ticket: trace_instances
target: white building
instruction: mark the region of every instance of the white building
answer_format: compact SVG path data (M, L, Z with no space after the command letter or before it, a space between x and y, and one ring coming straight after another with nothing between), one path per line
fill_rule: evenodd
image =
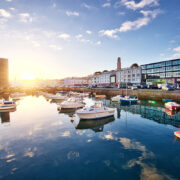
M110 78L111 72L109 71L105 71L103 72L99 72L95 73L93 77L92 78L92 84L95 85L106 85L110 84Z
M91 78L89 77L72 77L70 78L65 78L64 81L64 86L67 87L84 86L87 86L93 83L91 83Z
M130 68L124 68L118 71L116 71L116 82L119 83L125 83L140 84L141 82L141 67L135 66L132 65Z

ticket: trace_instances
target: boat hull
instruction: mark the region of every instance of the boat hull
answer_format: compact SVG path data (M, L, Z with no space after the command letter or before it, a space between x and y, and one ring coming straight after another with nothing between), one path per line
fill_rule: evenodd
M80 119L91 119L92 120L104 118L114 116L114 112L116 112L114 110L111 110L103 112L89 113L77 113L77 115L78 115Z
M174 105L165 104L165 108L166 108L172 111L175 111L179 109L179 106L172 106Z
M180 131L176 131L175 133L174 131L174 135L179 138L180 138Z

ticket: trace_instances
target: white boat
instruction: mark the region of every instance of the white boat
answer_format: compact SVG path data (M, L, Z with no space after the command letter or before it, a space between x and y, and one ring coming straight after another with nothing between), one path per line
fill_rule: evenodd
M123 97L119 95L112 97L111 100L113 102L120 102L120 101Z
M180 109L180 105L175 102L168 102L166 103L165 104L165 108L166 108L172 111L175 110L175 111L179 109Z
M107 117L114 116L114 112L115 112L114 108L110 108L103 106L103 102L99 101L95 103L94 106L88 107L90 108L86 108L79 110L76 111L76 112L80 119L98 119Z
M68 100L63 102L58 105L58 110L63 109L76 109L84 107L85 105L82 100L83 99L73 98L69 98Z
M67 96L66 95L62 95L58 93L54 95L52 95L51 94L50 99L55 100L63 100L67 99Z
M26 96L26 93L16 92L14 93L13 93L9 96L14 100L20 100L22 97Z
M7 110L11 110L16 108L16 105L14 101L6 101L2 99L1 101L0 99L0 112L6 111Z

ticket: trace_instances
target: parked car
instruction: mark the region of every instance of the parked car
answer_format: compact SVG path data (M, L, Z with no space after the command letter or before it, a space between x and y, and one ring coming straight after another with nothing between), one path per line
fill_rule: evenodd
M147 84L146 83L142 83L140 86L141 89L147 89Z
M133 90L134 90L138 89L138 86L136 85L134 85L130 88Z
M154 85L147 85L147 88L150 89L158 89L158 86Z
M174 90L174 87L171 85L167 84L167 85L162 87L162 90L171 91L169 90Z

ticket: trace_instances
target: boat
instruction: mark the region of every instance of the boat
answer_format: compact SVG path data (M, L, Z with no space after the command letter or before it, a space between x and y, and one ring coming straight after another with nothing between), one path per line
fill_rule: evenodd
M157 102L153 100L147 100L146 102L150 104L156 104Z
M126 98L121 98L120 101L122 104L129 104L127 105L136 104L138 101L138 99L130 98L124 97Z
M175 111L179 109L180 109L180 105L175 102L168 102L166 103L165 104L165 108L166 108L172 111L175 110Z
M180 131L175 131L174 134L176 137L180 138Z
M54 95L52 95L51 94L50 99L55 100L63 100L67 99L67 96L66 95L62 95L58 93Z
M85 103L83 103L82 99L76 98L69 98L68 100L63 102L58 105L58 110L63 109L74 109L83 108L85 105Z
M165 111L167 115L172 116L177 114L179 112L177 111L172 111L166 108L165 107Z
M113 102L120 102L120 99L124 97L120 96L122 95L118 95L111 98L112 103Z
M82 130L86 129L90 129L94 131L95 132L102 132L104 128L104 124L105 125L114 121L116 119L113 117L114 116L95 120L85 120L81 119L76 127L76 129Z
M14 109L16 108L16 105L14 101L6 101L2 99L1 101L0 99L0 112L2 112Z
M166 103L167 102L172 102L174 100L170 99L162 99L162 102Z
M109 117L114 116L115 109L113 108L111 108L103 106L103 102L99 101L98 102L94 102L96 103L92 106L83 108L84 109L78 110L76 112L77 114L80 119L97 119Z
M95 98L98 99L105 99L106 97L106 95L95 95Z
M26 96L26 93L16 92L14 93L13 93L9 96L14 100L18 100L22 99L22 97Z

